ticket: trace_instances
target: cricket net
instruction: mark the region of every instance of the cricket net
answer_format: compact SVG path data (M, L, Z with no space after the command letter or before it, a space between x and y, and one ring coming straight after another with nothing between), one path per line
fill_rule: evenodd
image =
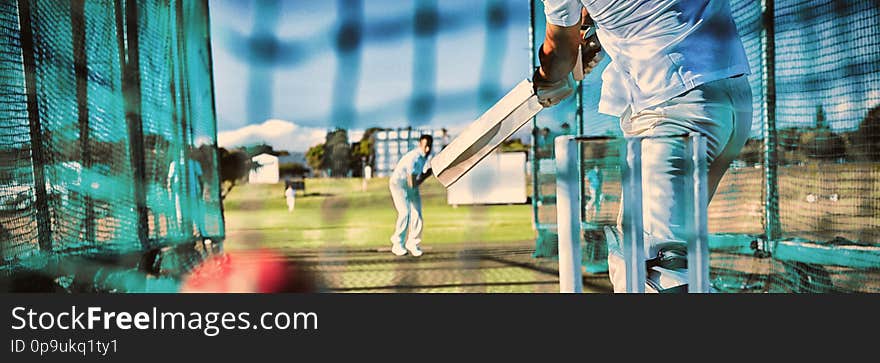
M728 292L880 292L880 114L880 7L875 1L853 0L842 1L770 0L762 2L731 0L730 5L749 60L754 109L751 138L725 175L709 207L709 222L712 283L717 290ZM581 147L583 262L587 272L604 272L607 252L601 227L616 224L619 209L620 176L618 148L584 143ZM548 151L536 154L535 170L539 178L545 174L541 169L553 159L552 138L542 143L541 130L572 122L580 135L621 137L616 120L596 112L601 82L599 75L608 62L608 58L582 82L582 93L570 104L561 104L561 114L545 113L536 118L536 149ZM537 180L536 201L552 200L556 182L550 176ZM549 226L555 222L555 210L547 211L548 204L536 204L536 219ZM535 1L535 45L539 47L543 37L541 1ZM604 173L597 193L595 173L590 173L597 165Z
M0 81L3 91L0 97L0 212L0 267L7 271L36 266L42 268L64 256L84 256L117 265L126 263L115 256L153 251L153 258L182 245L208 238L222 239L224 231L220 206L207 1L149 1L107 0L41 1L20 0L0 3ZM98 277L76 276L77 266L57 270L74 280ZM158 261L135 261L142 270L160 269ZM170 271L180 267L163 267Z

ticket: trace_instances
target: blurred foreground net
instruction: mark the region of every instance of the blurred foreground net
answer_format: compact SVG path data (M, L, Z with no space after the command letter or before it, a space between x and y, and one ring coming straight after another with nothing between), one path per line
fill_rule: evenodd
M0 3L0 45L2 94L0 98L0 223L0 267L9 272L19 267L45 269L49 274L74 275L102 263L124 269L139 267L143 272L178 271L189 257L177 261L175 266L163 265L161 256L171 255L164 263L189 253L172 256L177 246L194 244L205 238L222 239L224 231L219 200L207 1L150 1L108 0L38 1L20 0ZM144 255L128 265L127 254ZM75 255L83 266L71 264ZM98 286L98 273L90 270Z

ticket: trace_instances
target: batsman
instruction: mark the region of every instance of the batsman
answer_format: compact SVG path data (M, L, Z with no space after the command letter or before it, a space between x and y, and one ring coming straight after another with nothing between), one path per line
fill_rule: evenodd
M589 72L604 51L611 60L603 71L599 112L619 117L623 136L672 136L697 132L707 140L708 190L710 200L729 165L744 145L749 134L752 117L752 94L747 78L749 68L745 52L732 17L728 0L542 0L547 23L545 39L539 53L540 65L532 77L538 101L545 107L551 107L574 93L573 68L582 58L583 72ZM683 211L687 200L686 143L682 138L660 138L644 142L642 147L643 213L647 275L645 292L687 292L686 215ZM622 210L616 228L607 228L609 274L615 292L625 292L625 272L620 243ZM595 37L583 34L588 30L595 30Z

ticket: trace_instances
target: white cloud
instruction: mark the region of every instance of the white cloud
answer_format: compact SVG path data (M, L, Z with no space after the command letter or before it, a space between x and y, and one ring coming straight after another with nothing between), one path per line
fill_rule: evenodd
M266 142L276 150L299 151L305 151L310 147L324 142L326 135L326 129L299 125L293 122L277 119L268 119L261 124L251 125L228 131L218 132L218 143L219 147L232 148ZM348 130L349 142L360 141L365 130Z
M218 146L230 148L264 142L273 146L275 150L305 151L311 146L318 144L324 141L326 133L326 129L302 126L293 122L276 119L269 119L261 124L251 125L228 131L218 132Z

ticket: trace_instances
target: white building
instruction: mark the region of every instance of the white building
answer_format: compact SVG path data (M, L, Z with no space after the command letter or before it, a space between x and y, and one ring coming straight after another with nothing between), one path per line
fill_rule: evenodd
M419 138L422 134L432 135L434 140L431 156L436 155L445 145L449 143L449 135L444 135L444 131L431 129L387 129L378 131L373 134L374 141L373 145L375 158L374 163L375 168L372 171L372 176L377 177L384 177L390 175L397 162L403 155L417 146Z
M256 168L251 170L248 177L248 182L258 184L274 184L279 182L279 161L278 157L267 153L263 153L252 157L252 162L256 164Z
M503 152L497 151L489 154L456 182L447 188L447 203L451 205L496 204L522 204L527 202L527 175L526 170L527 152Z

